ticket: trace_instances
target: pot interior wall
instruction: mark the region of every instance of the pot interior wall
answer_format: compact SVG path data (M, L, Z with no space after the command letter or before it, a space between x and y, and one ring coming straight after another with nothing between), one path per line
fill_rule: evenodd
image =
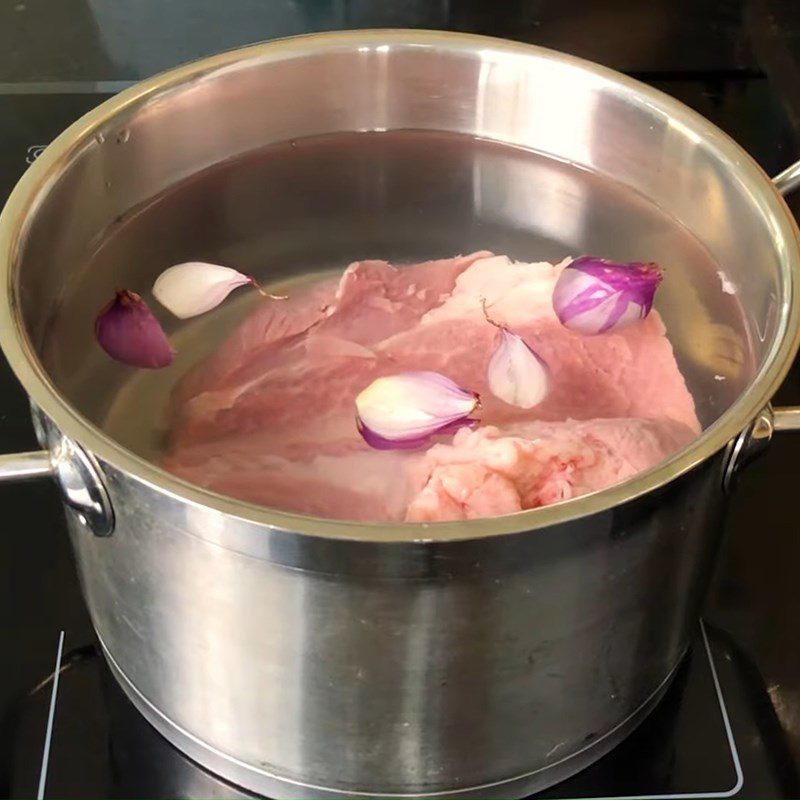
M110 362L93 342L93 318L118 287L147 293L158 272L183 259L226 262L278 287L366 256L409 261L486 248L527 262L589 253L625 260L655 260L668 268L658 305L705 426L714 421L747 386L781 335L781 308L789 291L780 266L788 247L765 207L710 138L697 135L686 120L584 68L540 53L390 45L348 49L315 47L310 40L285 60L280 45L133 101L76 139L70 163L51 182L27 228L15 271L23 320L35 348L58 388L90 419L145 456L158 454L163 404L175 379L203 352L211 349L257 298L245 295L191 328L180 330L165 314L162 318L182 351L168 378L144 388L136 382L152 380Z

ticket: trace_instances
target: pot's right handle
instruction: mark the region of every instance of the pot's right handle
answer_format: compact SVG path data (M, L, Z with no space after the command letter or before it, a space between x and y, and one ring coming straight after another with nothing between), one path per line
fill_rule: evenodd
M784 196L800 186L800 161L797 161L785 169L773 178L773 183L780 194Z
M800 431L800 406L789 406L785 407L773 408L773 429L775 432L786 431Z
M40 477L51 476L55 478L65 504L75 512L80 522L97 536L110 536L114 527L114 516L109 496L101 479L99 469L93 458L78 445L62 435L50 450L34 451L0 456L0 483L29 480Z

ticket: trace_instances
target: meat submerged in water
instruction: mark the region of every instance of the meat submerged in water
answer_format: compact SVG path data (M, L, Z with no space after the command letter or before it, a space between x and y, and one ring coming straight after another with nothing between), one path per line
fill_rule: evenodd
M684 424L675 422L623 418L556 422L536 421L514 425L503 430L490 426L473 431L463 430L456 433L452 443L433 445L419 465L415 465L413 485L417 487L406 513L406 520L419 522L470 519L500 515L563 501L619 482L653 465L691 441L694 435Z
M688 443L701 431L693 404L656 311L632 327L598 336L581 336L560 324L552 308L553 286L564 265L515 263L506 257L483 253L398 268L380 260L350 264L340 279L321 282L302 295L261 306L209 357L194 367L177 386L171 404L171 447L164 466L179 476L220 493L283 510L350 520L430 521L500 515L564 500L616 483L656 464ZM443 437L417 452L371 450L356 429L354 398L377 377L420 369L438 372L481 395L480 427ZM527 411L494 398L487 386L487 364L496 346L498 330L485 320L484 301L494 320L514 330L544 359L550 369L550 390L544 401Z

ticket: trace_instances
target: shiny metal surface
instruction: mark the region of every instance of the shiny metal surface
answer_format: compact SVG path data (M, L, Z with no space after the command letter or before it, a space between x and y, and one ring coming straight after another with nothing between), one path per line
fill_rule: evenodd
M109 498L93 458L79 446L59 434L53 426L48 425L49 446L47 450L4 455L0 456L0 482L26 480L43 477L55 477L63 502L75 512L79 521L97 536L109 536L114 529L114 517ZM34 420L38 416L34 409Z
M724 469L722 485L726 492L733 490L737 478L742 469L764 452L771 440L775 429L775 423L776 413L771 406L766 406L756 417L751 425L747 428L733 441L729 447L728 459Z
M295 797L298 784L328 794L447 795L499 784L498 795L521 795L564 776L558 765L585 766L658 693L686 647L718 543L730 442L750 427L781 381L798 346L798 232L778 193L746 153L710 124L670 98L614 73L556 53L500 41L427 32L371 31L297 38L229 53L172 71L121 94L83 118L48 147L17 187L0 219L0 338L7 356L58 442L62 434L88 451L116 515L113 537L87 536L86 517L66 507L83 588L95 627L115 665L146 704L170 722L164 732L179 745L188 734L209 766L258 789L255 773L275 777L274 796ZM223 498L179 481L113 442L66 399L52 378L65 365L47 361L47 335L62 298L64 271L78 276L109 226L132 208L199 169L275 141L333 131L407 128L459 132L532 148L611 177L649 198L695 234L737 288L752 352L751 375L742 359L731 379L740 394L699 440L672 460L624 484L573 502L502 518L441 525L356 525L279 513ZM685 297L693 308L675 346L688 357L716 331L688 276ZM90 294L70 312L84 321L96 308L98 299ZM63 356L81 366L82 350Z
M779 432L782 431L793 431L800 430L800 407L780 407L774 409L774 430Z
M491 783L512 782L496 790L498 796L522 796L565 775L557 769L521 779L573 757L569 771L580 769L604 753L603 739L647 701L678 662L686 646L720 534L724 496L720 489L722 462L720 455L659 493L582 521L539 532L461 542L378 544L297 536L231 520L167 496L153 504L151 489L104 466L117 518L117 530L108 540L92 537L68 514L82 582L97 631L131 686L167 719L165 733L179 745L191 734L194 757L230 779L263 791L263 773L288 782L284 787L270 785L271 796L296 797L298 784L337 793L424 796L473 790ZM190 533L202 524L229 547L212 546ZM261 557L243 550L246 536L262 547Z
M12 454L0 455L0 481L10 481L25 480L52 475L54 469L49 451L37 451Z
M64 504L73 511L78 522L90 530L94 535L102 537L110 536L114 528L114 515L111 502L94 459L79 446L64 436L57 436L50 447L53 459L55 475Z
M800 430L800 407L778 407L766 406L756 417L751 425L741 433L731 445L729 459L723 479L723 486L727 491L732 489L739 471L765 450L775 432ZM783 195L789 194L800 186L800 161L791 165L773 178L773 183L777 191Z
M783 196L797 189L800 185L800 162L795 162L777 175L773 179L775 187Z
M142 696L116 663L107 650L102 648L112 673L130 700L149 723L195 761L217 774L224 774L239 786L248 786L267 797L281 796L291 800L309 800L313 798L342 797L342 793L334 793L323 787L290 782L265 770L243 762L234 762L230 757L211 748L175 724ZM679 665L676 665L657 688L633 713L614 728L588 744L581 750L538 770L511 780L437 794L441 798L474 798L478 800L489 800L528 795L580 772L588 763L608 753L638 726L662 698L671 683ZM203 796L201 792L188 790L185 797ZM365 792L351 792L347 797L365 797Z

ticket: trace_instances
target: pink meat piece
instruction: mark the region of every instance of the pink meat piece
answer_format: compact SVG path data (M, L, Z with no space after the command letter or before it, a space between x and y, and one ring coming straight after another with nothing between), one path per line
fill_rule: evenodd
M515 425L504 431L492 426L458 431L451 444L435 444L413 468L412 483L423 486L409 502L405 520L416 522L471 519L511 513L563 501L618 483L656 464L690 442L696 435L694 430L682 423L670 420L616 419L597 419L585 421L542 422L536 421Z
M363 521L402 520L411 497L409 479L411 462L419 459L421 454L356 450L329 455L322 452L301 460L272 456L265 453L264 438L245 437L234 442L225 441L224 450L214 455L209 451L182 452L180 465L174 465L174 471L191 482L246 501L291 512L327 517Z
M164 467L185 478L223 494L295 512L359 520L452 519L508 513L595 490L657 463L700 432L692 400L681 375L657 313L624 331L593 337L574 335L559 323L551 307L552 289L563 265L514 263L505 258L480 253L397 269L384 261L364 261L349 266L339 281L327 281L288 301L265 303L210 357L200 363L176 386L171 405L172 445ZM457 455L476 442L471 462L440 463L449 444L434 445L426 454L372 451L355 430L354 397L377 376L418 369L436 370L482 395L481 429L446 439ZM492 318L519 333L548 362L552 375L552 390L543 403L528 411L512 407L490 395L485 372L499 332L482 315L483 299ZM514 474L488 468L482 451L500 447L500 441L519 452L520 466ZM521 488L520 475L540 474L541 489ZM561 462L574 464L570 486L563 485ZM532 423L559 423L561 427L525 432ZM469 503L455 500L467 490ZM584 455L569 462L574 449ZM644 430L639 443L634 432Z
M399 269L384 261L364 261L351 264L337 281L326 281L309 293L290 300L265 303L239 327L214 355L200 363L183 378L174 393L171 409L175 417L175 440L214 438L246 429L260 429L264 421L277 427L294 424L308 416L308 409L291 404L289 395L299 392L305 403L311 397L318 413L343 411L349 386L358 381L359 362L374 363L376 357L371 347L381 340L413 327L425 313L440 303L454 288L457 277L479 259L492 255L484 250L467 256L431 261Z

